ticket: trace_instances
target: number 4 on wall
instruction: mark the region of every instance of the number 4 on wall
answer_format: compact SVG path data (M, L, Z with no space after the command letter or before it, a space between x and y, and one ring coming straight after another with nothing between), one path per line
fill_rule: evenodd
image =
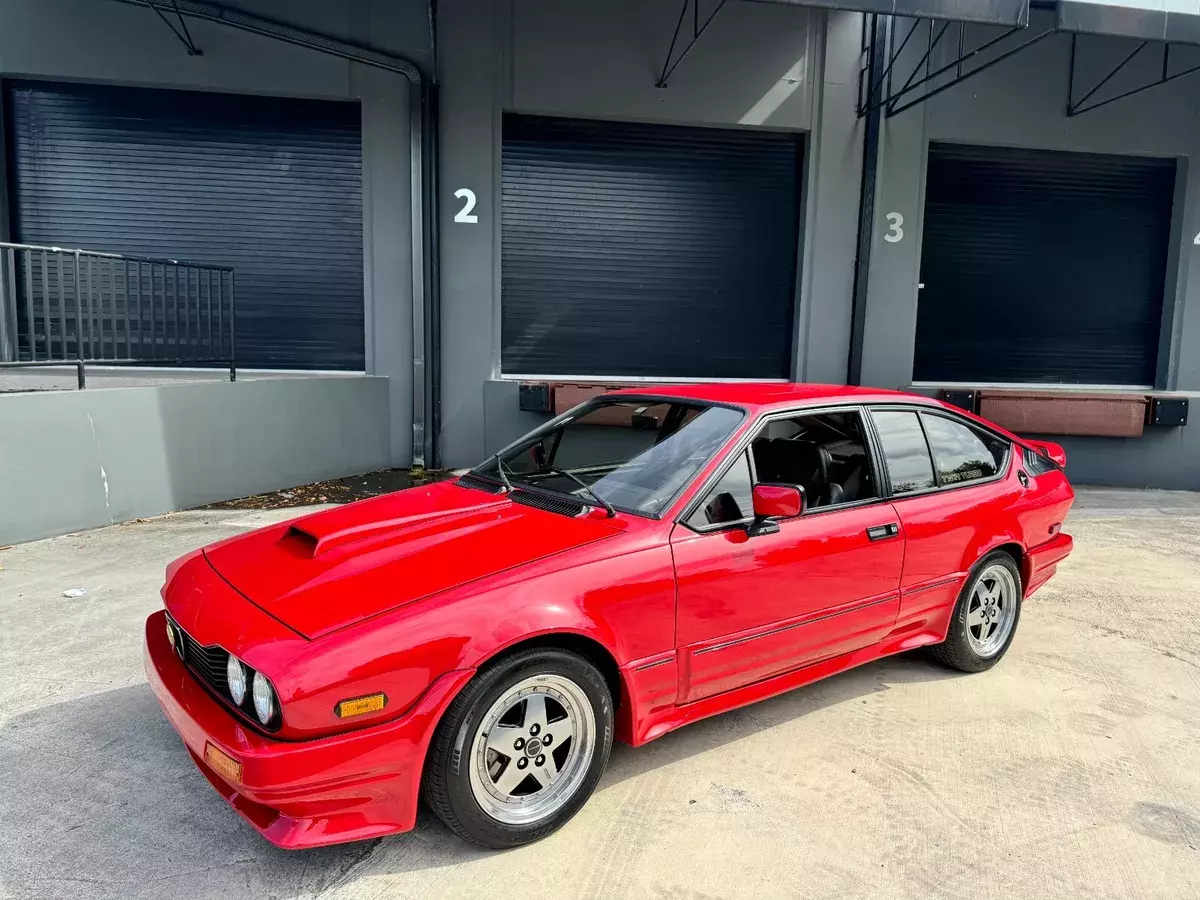
M1193 241L1194 245L1200 245L1200 233L1198 233Z

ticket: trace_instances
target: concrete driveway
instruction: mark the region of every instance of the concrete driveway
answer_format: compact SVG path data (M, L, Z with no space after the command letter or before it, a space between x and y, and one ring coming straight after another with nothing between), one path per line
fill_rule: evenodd
M1067 526L1077 539L1076 553L1025 609L1014 647L999 667L978 676L953 675L918 656L891 659L677 732L637 751L618 745L596 796L565 829L539 844L502 854L468 848L426 813L413 834L322 851L290 854L272 848L231 812L196 771L143 681L140 658L141 620L156 607L164 563L192 548L289 513L194 512L23 545L0 552L0 897L39 898L482 898L506 900L776 898L1195 898L1200 892L1200 494L1084 490Z

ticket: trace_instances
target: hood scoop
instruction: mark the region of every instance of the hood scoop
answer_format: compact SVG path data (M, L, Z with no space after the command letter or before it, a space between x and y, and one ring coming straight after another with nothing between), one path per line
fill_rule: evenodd
M446 523L493 510L507 504L503 498L496 501L479 504L450 512L430 511L365 522L358 516L339 515L343 510L331 510L303 518L289 525L281 540L302 553L307 558L314 559L335 549L375 539L397 537L403 531L407 537L419 532L423 524Z
M568 518L515 502L507 495L491 495L445 481L318 512L234 538L206 549L205 556L216 571L247 599L304 637L314 639L381 614L621 533L617 522L588 516Z

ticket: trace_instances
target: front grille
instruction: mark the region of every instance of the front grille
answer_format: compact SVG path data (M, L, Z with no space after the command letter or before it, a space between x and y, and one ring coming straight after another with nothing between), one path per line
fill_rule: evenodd
M517 490L510 495L510 499L514 502L567 516L574 517L579 515L587 508L583 503L564 497L559 497L531 491Z
M176 637L177 647L182 646L181 656L185 665L200 682L207 687L221 700L254 728L268 732L278 731L281 723L278 697L276 697L276 712L271 721L264 727L255 716L250 686L255 672L246 666L248 687L242 706L237 706L230 695L228 686L227 667L230 654L220 646L203 646L188 634L171 617L171 621Z
M493 494L498 494L504 491L503 486L486 479L476 476L470 473L466 473L458 478L456 482L460 486Z
M226 672L229 654L218 646L204 647L176 625L177 636L181 638L184 650L183 657L186 666L202 681L220 694L224 698L229 699L227 676Z

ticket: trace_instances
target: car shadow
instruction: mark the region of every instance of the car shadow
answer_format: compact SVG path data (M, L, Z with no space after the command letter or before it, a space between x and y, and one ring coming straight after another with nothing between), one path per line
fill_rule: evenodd
M383 874L443 869L488 854L457 839L424 808L413 832L385 839L303 852L280 851L268 844L224 803L197 771L145 683L39 708L13 717L0 730L0 893L43 898L138 898L178 894L190 897L309 896L355 881L362 873ZM683 728L637 749L618 744L598 790L602 792L625 780L837 704L861 702L893 685L955 677L924 659L904 656L874 663L796 691Z

